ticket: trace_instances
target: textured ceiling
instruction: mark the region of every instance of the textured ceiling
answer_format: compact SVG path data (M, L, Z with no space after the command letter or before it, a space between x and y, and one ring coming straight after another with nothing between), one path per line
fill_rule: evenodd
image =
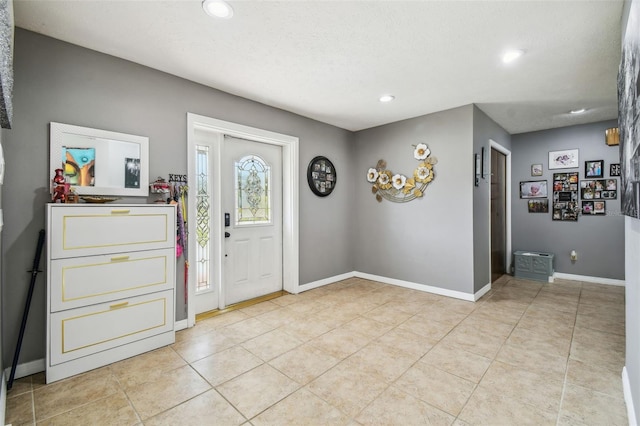
M185 0L164 1L14 0L16 26L167 72L218 89L346 129L359 130L472 103L475 103L511 134L617 118L616 78L620 55L620 24L623 1L392 1L230 1L235 13L231 20L216 20L204 14L199 1ZM500 60L505 48L525 48L526 54L517 62L505 66ZM378 97L386 92L396 96L395 102L379 104ZM584 114L572 117L567 111L583 107L589 110Z

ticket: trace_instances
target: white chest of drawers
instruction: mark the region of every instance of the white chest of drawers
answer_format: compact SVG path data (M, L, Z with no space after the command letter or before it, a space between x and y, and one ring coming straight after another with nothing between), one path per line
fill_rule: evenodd
M47 209L47 337L46 378L48 383L121 360L174 342L176 213L174 205L48 204Z

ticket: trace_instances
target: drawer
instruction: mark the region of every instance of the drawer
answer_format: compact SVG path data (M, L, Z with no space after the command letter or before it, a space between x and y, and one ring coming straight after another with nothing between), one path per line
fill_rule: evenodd
M172 331L174 326L173 305L173 290L169 290L103 304L54 313L50 317L50 365L55 365L136 341L165 332Z
M52 260L49 267L50 281L50 308L52 312L105 302L173 288L175 273L175 250L171 249L165 249L109 255L93 256Z
M103 254L127 251L138 251L171 247L175 244L176 232L175 206L166 205L109 205L64 205L48 204L50 251L49 255L52 259Z

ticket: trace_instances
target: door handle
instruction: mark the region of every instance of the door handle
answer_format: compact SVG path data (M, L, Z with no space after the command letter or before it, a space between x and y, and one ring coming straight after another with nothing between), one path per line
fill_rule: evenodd
M229 232L225 232L225 238L229 238L231 235Z

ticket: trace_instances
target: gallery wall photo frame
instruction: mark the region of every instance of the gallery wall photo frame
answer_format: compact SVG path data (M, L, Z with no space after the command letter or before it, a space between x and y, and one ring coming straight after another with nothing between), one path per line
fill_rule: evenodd
M331 194L335 187L337 180L337 176L335 167L329 159L323 156L316 156L309 162L307 173L307 181L312 192L316 195L321 197L325 197Z
M607 179L587 180L580 180L580 192L582 201L583 200L617 199L618 181L614 178Z
M579 168L579 149L567 149L569 150L551 151L549 153L549 160L548 167L551 171L551 169Z
M604 160L590 160L585 162L585 178L603 178Z
M526 181L520 182L520 198L526 199L531 198L548 198L547 180L540 180L538 181Z
M542 176L543 174L543 165L541 164L532 164L531 167L531 176L533 177Z
M595 215L606 215L606 201L599 201L582 201L582 216Z
M528 213L549 213L549 199L528 199Z
M553 173L553 203L552 220L557 221L569 221L576 222L578 219L578 215L580 208L578 204L578 172L566 172L562 173Z
M620 163L613 163L611 164L610 165L610 170L609 172L611 177L620 177L621 175L621 167Z

